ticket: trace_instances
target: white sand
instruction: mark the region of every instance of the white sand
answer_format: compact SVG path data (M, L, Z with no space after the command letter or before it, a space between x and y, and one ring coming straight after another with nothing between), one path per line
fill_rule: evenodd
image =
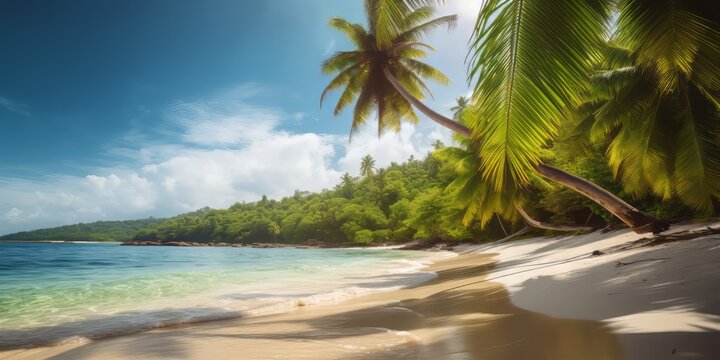
M629 357L642 359L683 358L720 359L720 235L716 234L690 240L628 250L591 257L593 251L611 248L644 237L627 230L604 234L597 232L581 236L561 236L549 238L535 238L496 245L464 246L459 251L469 253L497 253L499 263L487 279L504 284L509 289L511 302L518 307L560 318L598 320L609 325L625 346ZM720 223L677 225L670 232L720 227Z

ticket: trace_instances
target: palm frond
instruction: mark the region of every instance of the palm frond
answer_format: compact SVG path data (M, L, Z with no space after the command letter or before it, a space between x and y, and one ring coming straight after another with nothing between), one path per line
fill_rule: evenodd
M419 76L430 79L440 84L445 85L449 84L450 80L443 73L437 69L429 65L414 59L406 58L401 59L401 63L409 69L418 74Z
M320 102L321 106L329 92L343 86L347 86L353 78L360 75L364 71L362 65L363 64L357 64L342 71L331 80L323 91L321 95Z
M367 73L361 70L359 74L351 78L348 82L345 89L339 98L334 111L334 115L339 115L347 105L351 104L353 100L357 97L365 83L367 79Z
M401 42L414 40L429 34L434 31L442 28L453 29L457 23L457 15L449 15L437 18L416 26L405 31L396 37L396 41Z
M323 74L328 74L342 71L353 65L357 64L363 57L364 53L359 51L348 51L344 52L337 52L323 62L321 68Z
M432 18L432 16L435 12L434 7L430 6L422 6L416 8L409 14L403 19L402 28L409 29L421 24Z
M720 115L715 107L704 98L698 89L688 86L682 88L679 97L682 110L678 115L681 126L675 137L676 161L674 165L676 177L676 189L678 197L687 205L706 215L710 215L715 211L712 198L720 199Z
M606 100L617 96L640 79L638 67L633 66L628 66L610 70L600 70L590 77L590 84L591 98L595 100Z
M672 92L683 78L699 78L702 87L712 88L713 81L717 85L720 69L717 58L720 53L720 35L717 24L705 18L708 14L701 13L702 6L698 6L690 1L654 0L620 0L618 6L619 12L617 38L618 43L635 51L640 63L656 65L658 87L665 93Z
M626 192L636 197L641 197L651 190L667 199L672 196L672 170L667 166L671 161L672 154L665 145L669 142L672 135L672 121L667 121L668 114L667 103L663 101L663 96L658 91L649 102L643 102L647 107L623 123L619 132L615 137L608 148L608 162L615 175L620 179Z
M361 50L370 51L373 49L373 44L369 41L368 34L364 27L358 24L353 24L344 19L335 16L328 21L328 25L337 30L345 34L351 42Z
M427 86L419 76L412 71L401 64L396 64L390 68L396 74L396 78L400 79L404 84L406 84L405 88L415 97L419 99L423 99L426 94L432 96L431 90Z
M412 9L404 1L392 0L366 0L366 12L369 18L368 21L372 33L375 34L377 45L382 49L389 48L396 37L402 32L402 25L406 16L411 13Z
M370 89L366 87L362 89L358 97L357 101L355 105L349 139L352 140L352 136L356 133L358 129L367 123L367 121L371 118L373 107L375 104L375 100Z
M475 81L474 102L483 123L476 121L468 125L473 129L473 137L484 138L480 150L484 177L493 181L493 189L500 191L512 184L529 185L531 172L540 160L541 149L557 134L557 123L567 109L575 107L582 102L581 94L586 91L586 80L593 66L601 59L602 38L610 11L604 1L552 1L548 2L511 0L504 1L492 0L486 2L478 18L471 42L469 77Z
M416 10L433 6L444 4L444 0L365 0L365 10L368 17L369 30L376 36L377 45L381 48L388 48L403 31L407 30L408 20ZM416 14L417 18L422 18Z

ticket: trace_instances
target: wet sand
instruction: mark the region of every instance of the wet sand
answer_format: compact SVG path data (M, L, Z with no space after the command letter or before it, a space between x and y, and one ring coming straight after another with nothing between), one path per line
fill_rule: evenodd
M487 280L487 275L495 265L494 254L465 254L436 263L429 270L437 272L438 277L426 283L396 291L367 295L340 304L305 306L287 314L212 322L159 329L143 333L88 342L10 352L3 354L10 359L156 359L160 358L221 359L514 359L621 359L623 350L620 343L607 326L597 321L560 319L518 308L510 302L508 292L502 284Z

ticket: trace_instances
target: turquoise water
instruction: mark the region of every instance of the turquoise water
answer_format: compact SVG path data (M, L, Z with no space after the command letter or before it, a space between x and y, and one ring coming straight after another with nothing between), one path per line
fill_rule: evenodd
M171 324L244 316L249 316L288 311L300 305L339 301L369 292L390 289L427 280L434 275L420 271L433 255L425 252L367 249L273 249L190 247L131 247L110 244L31 243L0 243L0 349L40 346L135 332Z

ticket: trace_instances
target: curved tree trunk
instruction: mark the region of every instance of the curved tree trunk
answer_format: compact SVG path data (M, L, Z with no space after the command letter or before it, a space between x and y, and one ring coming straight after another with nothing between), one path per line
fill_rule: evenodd
M520 206L516 204L515 207L518 212L526 223L528 225L536 228L548 230L559 231L578 231L589 232L594 230L593 227L587 226L561 225L538 221L530 217Z
M457 133L466 137L470 137L471 133L469 128L434 111L428 107L418 99L408 92L396 78L392 74L387 67L383 67L383 71L386 77L398 92L409 102L432 120L445 127Z
M541 175L553 181L572 189L596 202L617 217L637 233L643 233L650 232L657 233L667 230L670 226L667 221L653 217L640 211L606 190L587 180L564 171L544 164L537 164L536 171ZM383 67L383 71L387 79L404 98L433 121L465 137L470 137L472 131L467 127L432 110L406 90L390 71L387 67ZM528 217L526 213L517 207L521 214L526 221L533 226L527 219L531 220L540 225L544 224Z
M644 213L640 211L613 194L599 186L589 181L551 166L539 163L536 167L536 171L543 176L576 191L598 203L609 211L638 233L652 232L657 233L667 230L670 226L668 222Z

